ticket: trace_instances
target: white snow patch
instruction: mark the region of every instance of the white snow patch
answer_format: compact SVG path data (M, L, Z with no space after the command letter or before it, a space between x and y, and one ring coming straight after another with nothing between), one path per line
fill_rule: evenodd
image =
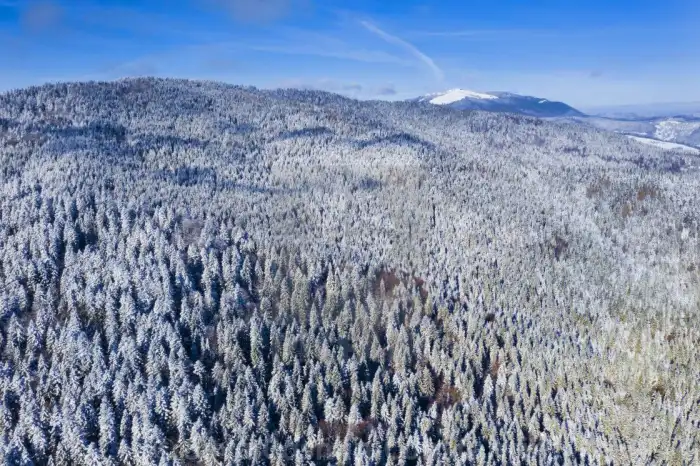
M448 104L462 100L466 98L489 100L498 99L498 97L490 94L481 93L462 89L453 89L438 95L438 96L430 100L430 103L440 105Z
M688 121L672 119L667 119L656 123L656 129L654 133L654 137L661 140L669 141L673 141L683 137L691 135L695 131L700 130L700 122L694 121Z
M678 137L678 134L681 129L681 122L674 120L668 120L657 123L656 128L656 132L655 136L659 139L663 140L668 141L672 140Z
M641 143L658 147L662 149L669 150L680 150L690 152L696 154L700 154L700 150L692 147L680 144L637 136L628 135L628 137Z
M540 104L548 102L548 100L546 99L544 99L538 102Z

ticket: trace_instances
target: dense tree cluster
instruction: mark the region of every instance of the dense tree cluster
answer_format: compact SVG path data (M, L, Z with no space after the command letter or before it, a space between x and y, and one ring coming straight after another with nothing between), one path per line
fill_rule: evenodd
M511 115L465 112L417 103L359 102L319 91L266 91L206 82L136 79L116 82L49 85L0 95L0 461L4 464L310 464L584 464L591 465L656 464L692 465L700 462L700 164L695 156L639 145L625 137L576 126Z

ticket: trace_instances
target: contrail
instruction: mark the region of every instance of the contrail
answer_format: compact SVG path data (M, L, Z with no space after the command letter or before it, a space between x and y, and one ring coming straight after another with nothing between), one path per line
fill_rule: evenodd
M364 21L360 21L363 27L364 27L384 40L392 44L397 45L405 49L431 69L438 81L442 81L444 78L444 73L435 63L432 59L423 53L414 46L413 45L398 37L390 34L384 31L371 23Z

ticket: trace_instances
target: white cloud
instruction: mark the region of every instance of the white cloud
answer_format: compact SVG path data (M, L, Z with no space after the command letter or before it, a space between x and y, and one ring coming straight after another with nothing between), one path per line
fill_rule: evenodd
M442 81L444 78L444 73L441 68L437 66L431 58L423 53L413 45L402 39L386 32L371 23L364 21L360 21L361 25L387 42L401 47L405 49L424 64L431 70L438 81Z

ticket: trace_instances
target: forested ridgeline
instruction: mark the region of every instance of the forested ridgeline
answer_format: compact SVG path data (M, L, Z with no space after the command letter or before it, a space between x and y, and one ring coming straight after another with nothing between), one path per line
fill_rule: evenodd
M3 464L513 464L694 464L700 461L700 335L697 330L700 305L700 176L697 157L639 145L622 136L517 116L458 111L415 103L359 102L315 91L268 91L204 82L140 79L115 82L49 85L0 95L0 452Z

